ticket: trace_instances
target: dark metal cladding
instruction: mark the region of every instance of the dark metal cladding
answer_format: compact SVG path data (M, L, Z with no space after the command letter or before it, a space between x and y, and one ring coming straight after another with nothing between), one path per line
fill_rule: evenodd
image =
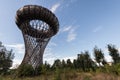
M46 47L52 36L53 36L58 32L59 28L59 23L57 18L52 12L45 8L41 6L33 5L27 5L23 7L18 10L16 14L16 23L19 28L22 32L24 40L25 46L25 55L21 64L30 64L35 68L36 68L43 63L43 57L44 51Z
M47 23L51 28L53 30L53 35L55 35L58 31L59 30L59 23L57 17L53 13L47 9L41 6L38 6L38 5L27 5L21 8L17 11L17 14L16 14L16 23L21 30L25 28L27 28L22 26L22 29L21 29L21 26L23 23L27 21L30 21L30 20L41 20ZM31 31L32 29L30 29ZM33 32L33 31L32 32ZM36 32L35 33L36 33Z

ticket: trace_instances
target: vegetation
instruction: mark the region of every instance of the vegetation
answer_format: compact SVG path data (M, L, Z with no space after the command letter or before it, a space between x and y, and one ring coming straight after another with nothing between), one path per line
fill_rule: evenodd
M33 65L27 64L23 64L21 65L20 65L17 72L18 72L17 75L18 77L29 76L33 76L34 74L34 70L32 66Z
M114 64L120 63L120 54L118 50L115 46L116 45L109 44L108 46L108 50L110 55L112 58L114 62Z
M10 74L8 75L0 76L0 80L20 80L24 78L24 80L34 80L32 79L39 80L106 80L120 80L120 54L117 48L113 45L109 45L111 44L107 45L109 53L113 60L112 65L110 65L106 62L103 51L97 47L96 46L93 50L93 54L95 58L96 59L92 59L89 54L90 54L89 51L84 51L77 55L77 58L72 61L69 59L68 58L65 62L64 58L63 60L58 59L54 61L53 65L51 65L46 62L44 63L46 64L41 65L37 68L35 69L29 64L24 64L20 66L16 69L9 69L11 67L13 56L12 50L7 53L4 51L8 51L6 49L2 50L0 50L0 65L0 69L2 69L1 73L4 72L8 72L8 70ZM14 74L18 77L13 78L9 78L12 76L14 77L13 74ZM4 55L2 54L6 55L3 58L1 55ZM1 47L3 47L2 44ZM7 70L6 68L7 66Z
M102 63L102 65L105 65L106 62L104 58L104 54L100 48L99 50L96 46L94 49L94 51L95 61L100 65L98 66L102 66L99 64Z
M0 42L0 74L8 74L6 73L10 70L8 69L12 66L12 62L14 61L12 61L14 57L14 53L13 55L12 50L8 51L5 47L5 46L2 45L2 42Z

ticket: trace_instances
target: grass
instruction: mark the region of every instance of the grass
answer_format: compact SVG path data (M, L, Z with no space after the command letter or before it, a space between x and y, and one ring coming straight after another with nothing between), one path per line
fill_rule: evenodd
M106 73L97 73L89 72L83 73L85 72L71 71L73 70L69 71L61 71L63 72L58 71L54 73L55 72L50 72L46 74L43 74L39 76L31 77L16 78L14 80L115 80L120 80L120 76L114 74ZM7 75L9 76L0 76L0 80L12 80L14 79L12 79L12 75Z

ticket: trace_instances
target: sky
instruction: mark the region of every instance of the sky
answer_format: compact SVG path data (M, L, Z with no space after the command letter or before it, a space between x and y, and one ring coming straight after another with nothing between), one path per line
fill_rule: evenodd
M60 26L59 27L59 32L54 36L52 38L46 48L44 54L44 61L46 61L51 64L57 59L65 59L65 60L69 58L72 60L77 58L77 54L80 54L82 50L83 51L88 50L90 54L90 55L94 60L93 53L93 49L95 45L102 49L104 53L105 57L105 58L108 62L111 61L111 57L108 54L107 48L107 44L114 44L120 51L120 40L119 36L120 32L120 0L0 0L0 41L6 46L8 50L13 49L14 54L15 52L15 57L13 61L13 65L20 64L24 56L24 49L25 51L23 37L21 31L20 31L15 23L15 18L16 12L17 10L25 5L30 5L28 4L36 5L40 5L47 8L53 12L55 14L59 21Z

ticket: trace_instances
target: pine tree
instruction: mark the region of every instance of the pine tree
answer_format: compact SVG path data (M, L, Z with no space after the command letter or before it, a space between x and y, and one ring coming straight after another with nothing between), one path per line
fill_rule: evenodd
M102 66L99 64L103 62L104 59L105 61L104 57L104 54L100 48L99 50L96 46L94 49L94 55L96 62L100 65L98 66Z
M66 63L64 59L62 61L62 68L66 68Z
M73 66L73 65L70 59L67 59L67 68L72 68Z
M80 53L82 54L78 54L78 60L77 58L78 67L82 69L84 71L89 71L90 69L91 67L92 69L92 60L89 55L89 52L87 51L83 52Z
M56 69L57 68L61 68L61 62L58 58L57 60L55 60L52 66L52 68Z
M114 62L114 64L120 63L120 55L118 49L114 46L116 45L108 44L107 48L108 47L109 54L112 58Z

